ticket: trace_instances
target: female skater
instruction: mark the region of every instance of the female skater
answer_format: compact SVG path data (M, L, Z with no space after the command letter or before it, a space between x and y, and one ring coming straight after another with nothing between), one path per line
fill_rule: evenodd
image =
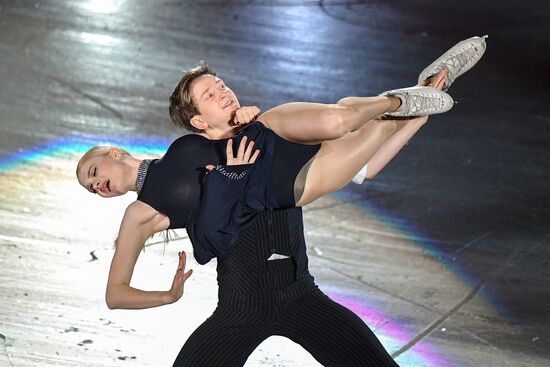
M273 271L275 267L293 271L285 272L266 288L267 274L252 277L245 270L255 266L247 262L254 251L261 259L269 255L271 240L267 238L251 248L245 240L238 242L226 257L217 259L220 288L220 301L217 311L189 339L174 365L241 366L255 346L269 335L284 335L300 343L325 365L342 365L338 361L347 365L365 365L366 358L376 365L395 365L368 328L353 314L332 302L317 289L307 270L307 258L304 266L305 249L296 249L279 242L280 253L291 255L291 260L281 260L271 264L262 263L259 268ZM210 141L191 134L193 140L180 138L170 148L165 157L149 166L132 158L119 149L95 149L83 157L79 165L78 176L82 185L92 190L98 190L101 196L113 196L129 191L135 185L139 193L138 200L127 208L121 227L107 287L107 302L110 308L145 308L173 302L181 297L185 280L191 275L191 271L184 272L185 254L180 255L180 265L171 290L167 292L144 292L129 286L133 268L145 239L151 234L167 228L184 226L200 192L200 168L209 163L219 163L225 160L222 153L225 147L225 141ZM396 122L371 121L354 133L372 125L371 132L378 134L382 141L395 129ZM271 311L277 313L282 303L294 302L293 309L286 309L288 313L264 318L265 307L277 307ZM312 146L310 154L299 158L306 163L317 153L306 176L306 186L317 159L322 148ZM308 305L314 306L323 322L309 323L314 315L302 315ZM295 200L295 189L282 191L281 197L293 200L299 205L306 190ZM251 161L251 151L242 150L236 157L241 161ZM237 289L247 282L256 284L253 288ZM355 135L345 142L352 149ZM344 340L355 341L347 346L340 345ZM241 237L255 232L249 227ZM226 346L231 346L232 353L222 352ZM377 150L371 147L366 152L371 155ZM247 318L239 317L239 312L246 312ZM281 238L286 236L275 231L274 235ZM337 144L326 155L338 150ZM330 327L330 331L320 329L322 325ZM364 161L356 164L356 170L363 165ZM260 214L257 222L261 222L265 216ZM338 348L343 354L339 356L334 348ZM272 324L273 317L277 322L277 328ZM365 151L358 150L355 158ZM299 176L305 163L295 175ZM293 301L301 300L299 306ZM328 321L337 319L336 324ZM306 326L299 322L308 322ZM350 348L352 353L345 353Z

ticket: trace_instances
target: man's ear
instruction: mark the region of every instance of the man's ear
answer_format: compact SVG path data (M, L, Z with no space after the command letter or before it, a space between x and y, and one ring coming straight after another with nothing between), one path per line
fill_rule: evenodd
M122 150L116 147L111 147L109 150L108 155L112 158L116 159L120 159L122 155Z
M205 130L208 126L208 123L207 123L201 119L200 115L194 115L190 120L190 124L197 129L201 130Z

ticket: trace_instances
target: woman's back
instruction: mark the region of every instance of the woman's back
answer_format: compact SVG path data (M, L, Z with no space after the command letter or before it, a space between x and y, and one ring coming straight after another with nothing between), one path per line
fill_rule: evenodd
M173 142L166 153L161 159L153 160L150 164L141 190L137 199L146 203L159 212L169 217L170 221L170 228L183 228L187 226L190 212L199 200L201 192L201 182L206 172L205 165L210 164L220 164L225 162L225 147L227 140L211 140L196 134L187 134Z

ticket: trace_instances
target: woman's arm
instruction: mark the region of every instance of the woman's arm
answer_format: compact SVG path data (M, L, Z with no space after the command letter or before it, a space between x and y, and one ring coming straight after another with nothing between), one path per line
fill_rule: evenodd
M185 254L180 253L178 268L171 289L167 291L144 291L131 287L130 283L135 264L147 238L155 233L168 228L170 219L156 211L148 205L137 200L127 208L123 218L116 243L116 249L113 257L109 274L106 292L106 304L111 309L140 309L154 307L175 302L183 295L183 284L192 273L192 269L184 273L186 259Z

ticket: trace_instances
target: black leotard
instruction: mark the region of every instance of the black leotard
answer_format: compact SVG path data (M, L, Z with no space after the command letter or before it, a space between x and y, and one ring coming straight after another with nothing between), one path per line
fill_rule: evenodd
M243 130L233 137L235 153L242 137L246 135L249 141L253 140L255 148L260 149L260 156L254 165L224 166L227 140L210 140L200 135L192 134L181 137L172 143L167 152L161 159L151 162L141 191L137 199L144 202L170 218L170 228L186 228L194 247L194 255L198 262L202 264L217 256L226 256L238 234L250 221L256 213L265 210L294 207L294 182L299 171L318 151L320 145L305 145L289 142L279 137L260 123L256 122L247 125ZM216 165L216 169L206 176L206 164Z

